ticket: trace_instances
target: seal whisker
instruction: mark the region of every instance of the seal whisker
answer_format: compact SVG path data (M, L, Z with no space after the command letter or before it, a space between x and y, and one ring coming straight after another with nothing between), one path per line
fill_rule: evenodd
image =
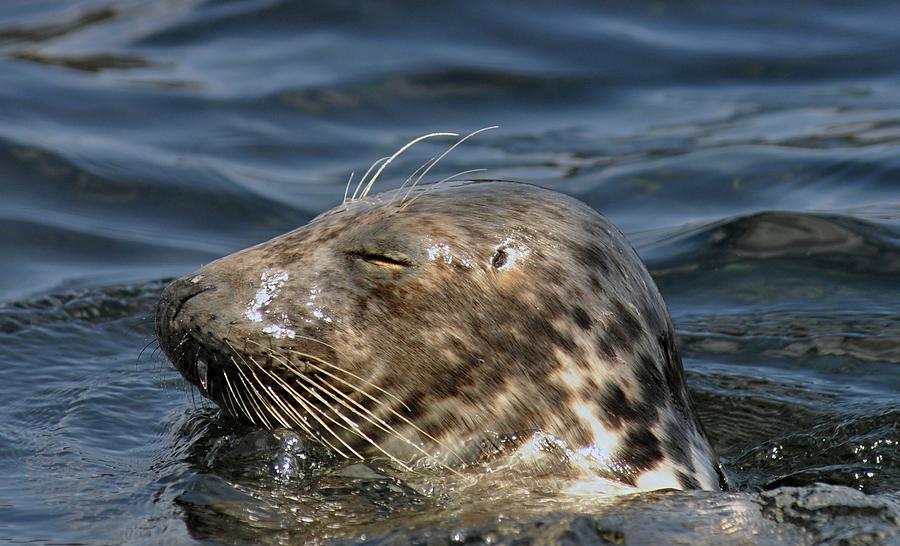
M363 378L332 363L312 355L293 350L292 348L287 350L294 353L304 358L312 358L324 365L344 373L383 394L388 397L392 398L409 411L409 406L399 397L383 389L374 383ZM334 347L324 342L314 338L305 336L297 336L298 338L305 339L319 343L335 351L338 351Z
M350 427L345 429L362 438L394 462L401 466L404 470L411 471L412 469L406 464L384 449L367 435L360 430L358 423L347 417L337 409L318 392L318 389L312 389L300 383L301 387L329 408L336 415L345 421ZM301 374L301 379L311 379ZM311 383L318 388L317 383Z
M335 401L356 415L362 418L386 432L404 441L414 447L426 456L430 456L430 454L422 449L413 442L401 435L377 417L373 420L371 412L363 408L362 412L349 405L344 399L349 401L358 406L360 405L354 401L344 393L334 387L325 381L317 382L312 376L300 375L301 379L306 381L315 387L317 390L326 388L331 392L326 392L333 397Z
M352 452L356 453L325 425L319 420L316 408L311 402L297 392L284 381L262 367L251 357L252 363L263 372L281 385L295 401L299 403L307 413L323 426ZM343 457L349 459L350 457L326 439L314 433L305 422L305 418L297 412L274 397L274 399L287 411L293 415L297 424L314 439L323 443Z
M266 416L263 408L266 407L259 404L265 404L261 394L251 381L249 377L241 370L238 377L248 391L248 401L254 412L250 417L254 422L258 421L263 424L268 428L275 428Z
M232 393L237 402L243 411L243 415L249 419L254 423L253 414L247 406L244 401L244 397L238 389L233 389ZM230 359L237 369L237 363L232 356ZM231 389L231 384L230 379L227 379L226 385ZM223 372L224 374L224 367Z
M304 403L304 408L323 428L343 445L360 460L365 459L342 438L327 425L319 416L323 417L335 425L350 431L347 427L338 422L326 413L315 408L314 404L291 388L284 382L265 369L251 356L249 358L255 367L286 388L289 389L299 402ZM267 393L279 403L282 403L274 393ZM255 374L251 367L251 373ZM287 424L285 428L291 428ZM342 453L345 458L349 457ZM261 380L259 385L263 386Z
M456 133L438 132L420 136L414 139L403 146L396 152L392 155L382 164L369 181L366 186L360 197L362 199L366 197L376 181L384 170L391 162L408 149L417 143L430 138L442 136L460 136Z
M154 343L159 343L159 338L155 337L147 343L141 350L137 358L137 362L139 365L141 357L146 350L148 348ZM151 352L151 357L152 359L153 352Z
M185 349L182 348L184 344L188 341L189 335L185 334L182 338L180 342L174 346L172 350L173 354L175 354L177 359L182 360L186 357Z
M182 349L183 345L189 340L190 336L186 334L182 337L181 341L172 348L172 353L176 355L178 360L183 360L185 356L184 348Z
M342 205L346 205L349 189L350 186L354 177L355 173L356 172L352 171L346 185L344 195L342 201Z
M335 398L338 402L349 410L376 426L383 431L388 433L413 447L413 448L430 459L434 459L434 456L409 439L398 432L385 421L341 391L326 381L316 383L314 377L301 376L301 378L315 384L319 387L324 387L330 390L333 395L341 398ZM439 465L454 473L458 473L454 469L438 461Z
M255 380L262 390L272 401L286 412L288 417L282 420L285 428L292 428L287 422L291 421L302 429L307 432L312 433L311 429L307 425L303 416L298 412L284 403L279 396L272 392L271 387L265 385L252 369L255 367L267 375L274 378L271 373L266 370L252 357L249 357L253 365L249 369ZM306 399L294 397L299 402L308 413L312 414L312 406ZM267 402L267 409L276 413L278 409L269 406ZM329 444L328 445L346 457L343 453ZM315 434L311 434L315 437Z
M477 172L483 172L489 170L485 168L480 168L476 169L471 169L462 171L452 175L432 184L418 195L414 196L409 202L404 203L409 194L408 192L401 204L404 209L417 199L431 190L444 183L452 180L457 177Z
M356 187L353 195L350 200L351 203L357 199L357 195L363 185L368 178L370 174L373 170L378 165L389 158L389 155L384 157L380 158L373 162L359 181Z
M409 195L416 186L432 168L451 152L467 140L472 137L480 133L499 128L499 126L495 125L479 129L468 134L460 139L440 155L423 171L408 190L401 201L401 204L407 199Z
M228 376L224 365L221 369L225 385L226 406L232 416L238 417L241 413L236 406L237 402L237 397L231 384L231 381Z
M432 455L407 438L402 435L381 418L338 389L326 381L317 381L312 377L301 375L301 378L320 388L327 388L338 403L375 426L384 431L409 444L422 454L430 457Z
M277 396L270 392L266 389L267 394L271 397L274 402L290 415L294 423L298 426L312 438L326 445L344 458L351 458L340 449L326 439L314 433L314 432L305 421L304 417L294 409L287 405ZM264 373L273 379L279 382L283 387L287 389L295 401L299 403L308 414L318 421L319 421L315 413L317 411L309 401L291 389L290 386L266 370L261 366L251 357L253 364ZM320 423L334 436L352 452L358 456L352 448L345 443L324 424ZM290 428L289 424L284 428Z
M272 398L286 411L292 415L293 421L296 425L309 435L313 440L323 444L342 457L349 459L350 457L326 438L316 434L305 421L304 417L295 410L286 405L276 397ZM310 416L319 421L314 412L316 411L309 401L293 392L292 397ZM321 425L334 436L340 440L325 424Z
M304 364L312 368L313 370L323 374L336 380L342 384L365 396L383 407L389 408L389 406L379 399L371 395L364 390L350 383L309 361L304 361ZM311 355L294 351L291 351L305 358L311 358L322 361ZM304 373L301 371L294 367L289 363L284 363L299 373Z
M417 175L424 169L428 167L438 160L438 156L435 155L421 165L399 186L389 202L388 203L388 207L392 204L402 189L406 187L412 180Z
M231 401L231 408L236 416L243 415L254 422L253 415L247 406L244 401L244 397L239 390L232 385L233 381L229 377L223 365L221 368L226 387L226 399ZM228 356L234 366L237 368L237 363L232 356Z
M224 340L226 345L247 365L259 385L265 390L265 387L259 379L253 372L252 368L245 358L239 353L235 349L227 340ZM296 424L309 433L314 437L316 437L308 426L302 419L302 417L297 414ZM232 362L238 370L239 375L246 377L242 369L237 364L233 356L230 357ZM259 393L260 392L253 388L253 392L260 398ZM259 411L258 405L253 404L253 400L251 397L251 404L256 406L258 411ZM275 396L273 399L277 402L281 401ZM253 361L253 364L259 367L257 362ZM268 410L272 407L267 403ZM289 412L292 411L288 408L284 408ZM290 428L289 424L284 427ZM260 415L260 417L264 419L264 416ZM252 361L252 357L250 357ZM248 382L249 378L247 378Z
M310 383L315 387L319 387L322 385L326 385L333 390L358 406L370 414L374 416L371 412L362 406L357 402L328 383L327 382L317 383L310 377L302 371L296 368L291 362L284 358L280 358L275 354L271 354L272 358L293 371L302 379ZM320 368L308 362L305 363L320 373L323 373L338 380L357 391L365 395L369 395L365 391L361 390ZM328 401L322 398L318 392L314 392L304 385L300 385L305 390L314 396L336 413L338 413ZM421 450L415 444L392 429L390 429L397 437L407 442L411 445ZM358 415L375 424L371 419L355 411ZM380 406L387 407L380 400L373 398ZM289 385L284 384L284 388L294 391ZM336 398L338 402L346 407L346 403ZM428 452L422 450L423 454L430 456ZM283 383L283 381L276 377L272 378ZM354 426L359 425L353 422ZM389 453L384 454L391 456ZM391 427L385 423L389 428ZM348 409L353 409L348 407Z
M322 385L326 385L342 396L346 397L346 395L325 382L319 384L306 374L298 373L299 378L313 385L313 389L302 384L298 385L324 404L333 412L353 427L351 432L363 438L392 460L407 470L412 469L396 457L385 450L376 442L359 430L359 424L345 416L320 394L319 389ZM379 426L383 430L390 432L398 438L408 443L420 451L425 455L430 457L431 455L392 429ZM334 398L337 402L356 414L373 424L377 425L377 423L365 415L354 409L339 398ZM285 383L279 378L264 370L262 370L275 380L282 384L287 389L295 393L294 389ZM293 369L289 363L273 354L272 358ZM358 405L355 401L347 397L347 399Z
M237 370L239 378L247 390L248 396L248 401L251 407L255 408L255 412L249 415L251 421L256 422L257 419L268 428L273 428L257 403L257 399L260 399L261 397L258 391L252 384L243 369L234 362Z
M346 374L353 378L393 399L402 405L408 410L410 409L403 401L402 399L369 381L332 363L313 355L301 352L291 349L284 349L304 358L310 359L314 359L324 365ZM305 339L319 343L334 350L334 347L326 343L311 337L303 336L295 336L299 339ZM251 342L264 349L268 349L257 342L251 340ZM347 385L355 389L359 388L347 383Z
M381 400L373 396L364 390L346 381L309 361L303 362L316 371L334 379L344 385L350 388L384 408L390 413L402 421L427 438L431 440L454 455L461 461L464 461L459 455L432 435L428 433L393 408L386 404ZM296 351L288 349L288 351L299 355L306 358L311 358L324 363L328 364L317 357ZM288 361L281 362L299 374L303 374L303 371L298 369Z
M269 402L266 397L271 398L273 402L277 405L280 403L279 398L271 393L264 383L259 378L251 367L249 370L259 388L259 401L264 404L264 408L272 417L276 421L284 428L291 428L291 421L279 412L278 409Z

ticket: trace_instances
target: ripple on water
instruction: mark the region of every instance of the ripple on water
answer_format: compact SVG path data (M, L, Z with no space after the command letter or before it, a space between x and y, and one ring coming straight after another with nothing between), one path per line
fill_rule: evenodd
M0 2L0 311L0 476L0 540L14 542L295 544L314 539L339 543L837 543L887 543L897 539L897 413L900 282L900 94L897 89L900 4L880 0L858 5L806 1L727 3L710 10L706 2L535 2L527 7L507 2L376 3L201 0L180 1L78 0L61 9L57 2ZM367 465L337 461L297 433L253 431L203 403L154 352L152 325L156 297L165 279L304 223L341 200L347 176L420 134L441 130L464 132L496 123L503 129L469 142L434 170L435 178L487 166L486 176L532 181L580 197L622 227L647 261L672 311L697 408L739 490L727 494L661 493L603 501L563 500L544 482L440 479L406 474L379 462ZM375 189L389 189L443 148L437 142L421 144L394 163Z

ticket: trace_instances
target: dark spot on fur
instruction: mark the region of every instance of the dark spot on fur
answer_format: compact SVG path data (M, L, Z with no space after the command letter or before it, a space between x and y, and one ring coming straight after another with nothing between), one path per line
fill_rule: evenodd
M595 402L600 395L599 392L600 388L595 380L591 377L587 377L578 393L583 401L588 402ZM602 413L596 413L602 422L604 419L599 417Z
M562 386L551 384L541 386L542 391L546 394L546 399L554 406L565 406L572 402L574 394L569 388Z
M658 335L668 331L668 325L664 317L664 313L661 313L657 303L647 294L645 299L639 306L642 317L644 317L647 331L652 335Z
M653 400L642 397L636 400L631 400L626 394L620 385L613 383L608 383L592 398L597 406L597 415L602 422L614 430L619 430L629 425L639 425L643 427L652 426L657 421L661 404Z
M599 246L595 243L591 242L587 244L574 246L574 256L579 263L585 266L590 270L598 270L605 274L609 273L610 269L608 262L609 255Z
M620 385L610 383L592 397L598 406L598 418L608 426L616 431L623 427L623 421L634 419L634 412L630 403Z
M623 439L614 459L637 473L652 469L664 458L658 438L647 427L632 427Z
M603 284L600 279L595 273L591 273L589 280L590 282L592 291L596 294L602 294L605 292Z
M533 339L535 343L520 344L520 347L540 343L547 352L540 355L540 359L548 359L554 362L553 369L558 368L558 363L553 355L553 349L558 348L565 352L577 356L578 347L573 338L565 333L560 333L549 320L563 310L560 306L555 309L545 309L549 312L539 314L532 310L518 316L519 322L524 321L523 331Z
M606 333L602 333L595 338L595 346L597 353L608 361L614 362L617 354L615 348L605 334Z
M658 337L659 346L665 359L663 370L665 385L670 394L676 409L683 417L689 416L689 401L685 386L685 382L682 363L675 347L672 335L668 333Z
M622 348L624 350L630 350L641 337L643 333L643 329L639 321L634 312L619 300L613 300L611 303L613 313L607 328L608 339L614 346Z
M476 385L473 375L474 368L477 367L477 362L467 361L455 366L448 365L433 375L435 392L443 396L455 397L461 394L463 390Z
M659 414L659 410L665 406L667 402L666 390L663 381L663 376L652 357L642 352L636 359L635 375L639 385L640 401L644 409L645 417L648 423L655 423Z
M590 329L593 323L590 317L583 307L576 306L573 310L572 316L578 326L583 329L586 330Z
M663 447L668 458L674 462L681 465L689 472L694 472L694 467L689 448L691 441L688 432L689 423L682 421L679 417L675 417L674 420L665 420L663 430Z
M699 482L692 476L685 473L681 471L676 471L676 478L681 487L688 490L697 489L701 489Z

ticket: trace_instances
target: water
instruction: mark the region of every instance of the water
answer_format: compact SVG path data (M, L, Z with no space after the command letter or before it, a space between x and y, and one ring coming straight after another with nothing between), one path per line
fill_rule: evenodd
M0 541L11 543L281 543L317 540L343 543L548 542L593 543L886 542L900 540L900 401L900 5L893 2L612 2L599 9L594 3L437 1L384 3L256 1L6 0L0 6L0 326ZM289 431L261 432L232 421L198 399L151 348L153 307L164 282L217 257L291 229L341 201L347 177L417 135L439 130L464 132L497 123L503 129L481 135L447 158L434 179L471 168L489 168L485 176L529 180L576 196L606 214L622 228L647 262L674 316L692 393L737 491L728 494L658 493L622 499L563 499L548 490L403 476L378 466L346 465ZM441 147L424 143L389 170L381 189L393 186Z

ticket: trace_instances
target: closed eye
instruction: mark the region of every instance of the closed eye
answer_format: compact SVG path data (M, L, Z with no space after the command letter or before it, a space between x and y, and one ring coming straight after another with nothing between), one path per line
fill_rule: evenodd
M394 255L390 256L381 253L362 250L352 252L348 253L349 257L361 260L374 265L387 268L410 268L413 264L406 257Z

